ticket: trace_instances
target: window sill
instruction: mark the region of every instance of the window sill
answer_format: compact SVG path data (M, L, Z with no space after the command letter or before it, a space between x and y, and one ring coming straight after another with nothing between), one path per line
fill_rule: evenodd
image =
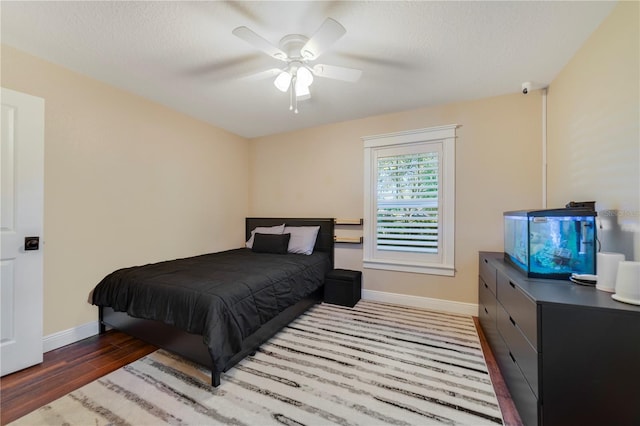
M455 276L455 270L454 265L405 263L396 261L372 259L363 259L363 267L369 269L375 269L405 272L446 276Z

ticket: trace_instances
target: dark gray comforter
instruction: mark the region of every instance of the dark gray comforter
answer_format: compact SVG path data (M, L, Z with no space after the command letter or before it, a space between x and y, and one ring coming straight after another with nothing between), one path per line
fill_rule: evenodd
M116 311L127 312L130 316L161 321L191 333L202 335L211 355L216 369L221 371L232 356L240 351L242 341L286 308L312 293L323 284L326 271L331 267L327 253L317 252L311 255L254 253L249 249L238 249L117 270L104 278L94 289L91 300L94 305L111 307Z

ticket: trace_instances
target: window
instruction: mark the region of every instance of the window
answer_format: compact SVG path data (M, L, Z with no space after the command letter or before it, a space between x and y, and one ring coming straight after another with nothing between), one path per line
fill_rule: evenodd
M455 130L458 125L451 125L391 134L363 137L365 161L364 267L371 268L454 276L455 162Z

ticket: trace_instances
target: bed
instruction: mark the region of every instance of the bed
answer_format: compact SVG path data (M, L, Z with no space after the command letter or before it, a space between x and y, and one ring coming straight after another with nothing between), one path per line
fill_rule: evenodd
M246 240L252 240L252 231L259 227L276 227L284 223L287 227L319 227L312 254L275 254L271 252L256 252L266 239L280 237L259 235L252 249L242 248L129 268L123 268L108 275L92 291L90 302L99 307L100 333L113 328L175 353L211 369L212 386L219 386L221 373L227 371L247 355L254 353L259 346L296 318L322 299L324 276L334 266L334 219L292 218L246 218L245 228Z

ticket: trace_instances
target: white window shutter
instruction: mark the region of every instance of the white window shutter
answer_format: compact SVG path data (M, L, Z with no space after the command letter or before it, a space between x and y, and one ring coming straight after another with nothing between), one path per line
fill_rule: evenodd
M365 142L365 220L364 267L448 275L454 275L453 248L454 217L455 141L455 125L362 138Z

